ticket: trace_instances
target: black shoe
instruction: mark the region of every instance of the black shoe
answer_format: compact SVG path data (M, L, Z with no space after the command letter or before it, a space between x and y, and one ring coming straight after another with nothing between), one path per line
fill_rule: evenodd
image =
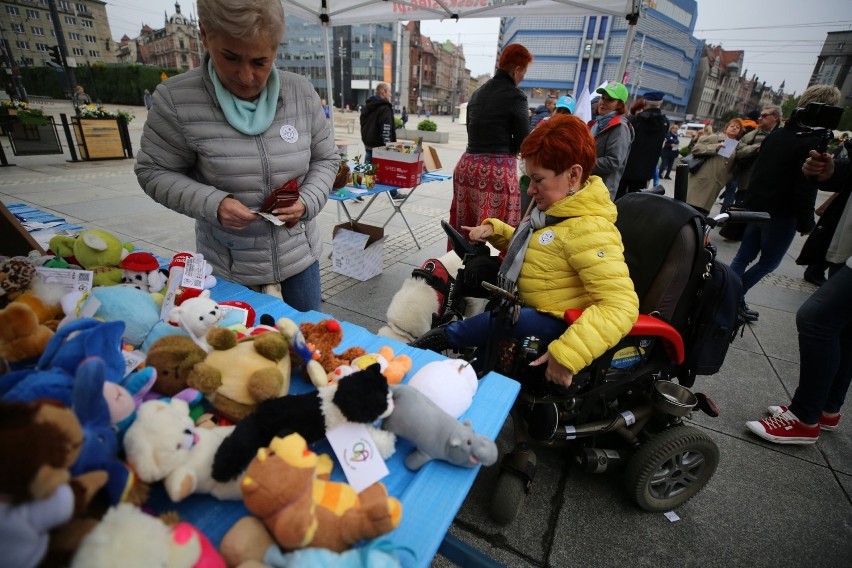
M353 200L357 203L362 203L366 200L364 198L359 196L360 197L357 197Z
M409 345L413 347L429 350L440 353L451 348L445 334L445 328L450 324L441 324L427 332L418 338L412 341Z
M746 322L754 322L758 321L759 317L759 313L756 311L749 308L747 304L743 303L741 307L740 314Z
M811 273L807 270L806 270L803 277L805 281L810 283L818 287L825 283L827 279L825 278L824 274L817 274Z
M408 197L408 194L398 191L396 194L391 196L391 197L393 201L398 202L402 201Z
M674 179L668 175L666 177L665 175L663 179L670 180Z

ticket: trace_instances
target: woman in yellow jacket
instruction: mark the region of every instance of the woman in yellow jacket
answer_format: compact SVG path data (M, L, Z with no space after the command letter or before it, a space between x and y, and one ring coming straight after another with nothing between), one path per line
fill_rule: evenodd
M523 142L520 153L530 184L527 191L535 205L516 229L496 219L487 219L478 227L464 227L472 241L487 241L507 254L498 274L498 285L517 291L524 305L512 334L519 339L534 334L548 345L548 350L533 365L546 364L545 379L569 387L574 375L618 342L631 328L637 319L639 303L624 258L621 236L615 225L616 209L601 178L589 175L595 165L595 142L584 123L575 116L557 115L540 124ZM484 347L495 335L490 314L486 313L434 329L414 342L415 347L438 348ZM583 313L570 327L563 320L564 311L571 308L585 309Z

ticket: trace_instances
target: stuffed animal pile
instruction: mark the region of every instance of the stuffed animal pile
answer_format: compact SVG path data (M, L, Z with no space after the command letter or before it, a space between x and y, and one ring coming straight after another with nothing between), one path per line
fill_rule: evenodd
M252 515L236 523L220 544L229 565L253 559L268 549L293 551L316 548L336 553L393 531L401 521L402 505L378 482L357 493L349 484L329 482L333 459L310 451L307 444L322 441L328 431L348 423L365 428L383 459L394 455L398 435L412 441L417 449L405 462L414 470L433 458L469 467L493 462L489 447L467 425L456 420L471 403L477 381L456 364L420 372L413 382L452 415L442 414L406 393L403 383L413 366L412 358L385 345L375 352L343 342L344 325L332 319L299 322L263 313L257 326L253 307L237 300L220 302L206 289L188 287L177 277L190 268L189 253L177 254L167 274L159 260L102 230L85 230L75 237L57 236L49 243L54 256L0 257L0 460L16 467L0 467L0 541L3 565L92 567L117 565L225 566L215 547L193 526L174 518L160 520L138 508L159 500L189 506L201 499L242 502ZM61 282L52 284L44 267L91 271L92 286L69 291ZM209 269L198 264L207 288L216 282ZM304 394L288 394L293 380L299 388ZM85 272L75 282L86 282Z

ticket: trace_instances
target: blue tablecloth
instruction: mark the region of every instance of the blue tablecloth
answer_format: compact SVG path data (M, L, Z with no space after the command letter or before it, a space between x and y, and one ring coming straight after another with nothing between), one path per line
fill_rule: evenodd
M405 553L399 554L404 566L428 566L436 553L450 525L475 479L478 469L461 468L442 462L431 462L415 473L405 468L403 460L413 448L407 441L398 440L396 453L386 462L391 474L383 480L390 494L400 499L403 506L402 522L396 530L383 537L395 547L406 548L414 552L414 557ZM178 504L170 503L161 488L157 488L150 500L151 506L158 511L177 510L181 517L197 526L216 545L235 522L249 513L240 502L224 502L205 495L196 495ZM470 419L476 431L494 439L498 434L519 391L519 383L492 372L481 380L472 406L461 419ZM305 321L315 322L331 316L317 312L298 312L274 297L254 292L242 286L228 282L221 282L211 290L215 300L241 300L251 304L258 314L271 314L274 318L287 317L299 323ZM413 359L413 367L406 379L426 363L442 359L438 354L413 348L392 339L376 336L359 326L342 321L343 341L336 351L341 351L351 346L360 346L372 353L385 345L391 346L395 352L408 354ZM299 375L294 375L291 381L290 393L308 392L314 388ZM315 451L331 454L330 446L324 441L314 445ZM337 467L331 478L345 480Z

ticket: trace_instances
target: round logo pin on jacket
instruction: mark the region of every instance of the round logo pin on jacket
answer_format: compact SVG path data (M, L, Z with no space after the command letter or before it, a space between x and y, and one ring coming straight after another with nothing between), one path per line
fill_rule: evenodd
M294 126L290 125L285 125L281 127L279 132L282 139L289 143L295 143L299 138L298 132Z

